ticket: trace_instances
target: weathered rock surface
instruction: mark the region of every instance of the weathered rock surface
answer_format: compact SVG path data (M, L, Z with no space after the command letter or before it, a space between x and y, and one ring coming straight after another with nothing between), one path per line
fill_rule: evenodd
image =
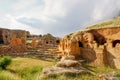
M53 47L59 44L60 40L60 38L56 37L55 37L52 35L48 33L49 34L46 34L42 36L41 37L38 42L38 45L42 47L47 47L45 46Z
M16 36L16 38L24 38L22 39L26 40L27 36L31 34L27 31L21 30L13 30L0 28L0 44L9 44L14 36Z
M82 67L79 62L72 60L66 60L62 62L59 62L54 66L47 68L43 69L41 76L42 77L48 76L54 74L55 75L59 75L67 73L79 74L82 73L80 74L88 73L93 75L95 74L91 71L87 69Z
M54 66L48 68L44 68L42 72L41 77L43 77L48 76L52 74L56 75L60 75L66 73L80 74L81 72L81 74L86 73L93 74L93 75L95 74L91 71L87 69L82 67L80 62L79 62L75 60L67 59L67 58L63 60L62 60L59 62Z
M115 77L116 73L114 72L110 72L112 73L103 74L99 75L100 80L120 80L120 77Z
M119 69L120 69L120 55L119 57L120 53L120 36L119 38L120 32L120 27L112 27L108 28L103 28L95 29L80 31L70 34L64 37L60 42L59 49L62 53L64 55L72 55L76 57L74 58L83 59L88 62L90 63L94 63L96 65L109 65L113 67L115 67Z
M75 57L71 55L64 55L66 56L62 56L61 61L60 59L61 62L65 60L75 60Z
M61 67L51 66L53 67L43 69L41 76L42 77L47 76L52 74L59 75L66 73L72 73L76 74L79 73L77 74L82 73L90 73L90 74L92 73L88 70L82 67L73 67L67 68Z
M18 53L25 52L27 49L26 44L25 44L23 40L22 42L22 39L14 37L13 37L12 41L10 43L7 48L7 52Z
M73 60L63 60L65 61L61 61L56 64L57 67L74 67L82 65L77 61Z

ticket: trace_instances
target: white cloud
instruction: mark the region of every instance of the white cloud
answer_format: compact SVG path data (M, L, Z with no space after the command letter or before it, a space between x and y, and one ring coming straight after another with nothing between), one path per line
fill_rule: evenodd
M4 27L3 28L16 29L20 29L30 31L31 33L38 34L42 34L44 33L40 30L33 27L29 25L24 24L17 21L15 16L11 16L10 14L6 14L5 22L6 22L5 24L3 24ZM5 26L6 24L7 23L9 25Z
M94 21L97 21L105 19L111 18L118 14L119 9L120 10L119 6L120 8L120 5L117 4L120 4L120 1L116 0L118 1L112 0L101 0L99 1L95 4L95 7L94 7L92 16Z
M86 0L15 0L8 5L6 3L7 0L5 0L2 6L4 7L0 8L0 26L4 26L6 28L23 29L28 30L32 33L38 33L36 34L43 33L53 33L51 34L62 36L66 34L77 30L83 27L92 23L111 18L116 15L118 14L119 9L120 5L120 1L118 0L90 0L92 1ZM4 1L0 0L1 5L2 3ZM9 0L7 1L11 2ZM5 9L2 8L5 7ZM11 6L12 4L12 8ZM6 6L3 6L4 5Z
M17 0L13 6L13 9L18 10L29 8L31 5L35 4L37 0Z

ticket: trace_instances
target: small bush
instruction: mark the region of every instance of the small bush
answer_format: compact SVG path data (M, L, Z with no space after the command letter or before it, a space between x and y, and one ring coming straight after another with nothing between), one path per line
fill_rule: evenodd
M4 56L4 57L0 59L0 69L6 69L7 66L10 65L11 61L12 61L11 57L7 56Z
M114 77L120 77L120 73L116 73L118 74L114 75Z

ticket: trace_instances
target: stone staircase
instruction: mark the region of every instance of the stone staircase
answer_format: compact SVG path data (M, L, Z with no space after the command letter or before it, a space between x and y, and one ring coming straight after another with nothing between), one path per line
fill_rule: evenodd
M62 53L59 51L57 46L56 46L54 47L53 47L46 49L45 53L58 54Z

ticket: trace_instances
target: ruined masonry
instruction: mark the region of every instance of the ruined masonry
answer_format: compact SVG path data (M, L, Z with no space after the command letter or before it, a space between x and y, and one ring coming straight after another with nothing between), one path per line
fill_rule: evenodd
M9 44L11 41L13 37L20 38L24 39L25 41L27 37L28 36L31 34L27 31L23 30L13 30L0 28L0 44Z

